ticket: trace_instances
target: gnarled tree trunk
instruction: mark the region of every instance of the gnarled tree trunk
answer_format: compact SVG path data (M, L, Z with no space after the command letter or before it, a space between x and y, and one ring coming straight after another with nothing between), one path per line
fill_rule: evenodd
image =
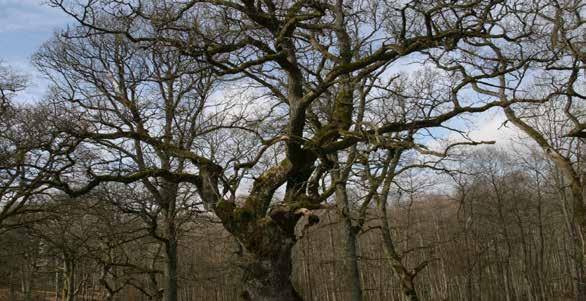
M244 300L265 301L293 301L302 300L291 281L292 267L292 250L296 242L295 231L295 226L303 213L298 212L293 208L282 206L274 208L264 217L255 217L255 211L247 207L237 207L233 202L223 201L218 204L215 211L221 219L226 229L232 233L244 246L252 258L248 264L243 279L243 286L244 290L241 295Z
M291 253L295 242L291 239L285 239L282 243L280 247L272 251L268 256L258 257L255 256L254 260L248 265L243 279L244 289L242 296L244 300L267 301L297 301L302 299L295 289L291 281L292 266Z

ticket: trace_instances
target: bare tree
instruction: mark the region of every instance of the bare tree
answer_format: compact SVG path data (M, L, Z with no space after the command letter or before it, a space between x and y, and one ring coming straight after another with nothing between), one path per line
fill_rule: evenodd
M332 172L331 157L341 157L343 152L357 145L370 145L381 135L442 126L445 122L462 114L482 112L496 106L507 107L512 100L497 99L466 101L462 96L480 81L486 81L523 68L533 56L533 50L527 59L494 60L501 46L519 49L527 45L532 28L523 28L523 21L511 21L508 4L500 1L378 2L311 1L283 2L246 0L242 1L203 1L142 3L131 1L91 1L83 5L61 1L50 1L79 21L83 28L82 34L92 37L106 35L113 39L133 42L142 47L171 47L183 55L205 61L226 79L240 79L261 95L260 115L269 116L274 123L266 129L245 124L239 128L254 132L253 138L259 145L249 162L239 158L227 162L214 157L214 152L200 152L195 146L169 143L142 132L135 133L123 128L86 138L93 139L103 135L134 140L165 152L170 159L192 163L194 173L178 173L159 168L142 172L125 170L107 174L88 173L90 184L78 189L72 188L65 177L55 179L53 185L71 194L80 194L105 181L135 182L158 175L174 183L189 182L194 183L202 200L212 208L224 225L255 257L245 278L243 298L257 300L300 300L290 280L292 268L291 251L296 241L295 226L303 215L312 215L311 209L321 208L336 183L319 182L325 172ZM454 80L446 98L424 98L405 104L406 118L389 118L366 124L353 118L358 99L354 94L356 85L368 75L388 76L394 62L419 55L445 69L445 76ZM105 88L100 90L118 103L123 94L104 91L113 87L119 90L123 82L102 79L119 75L106 72L97 77ZM236 202L236 192L243 174L254 177L249 192L242 204ZM94 95L83 95L81 101L76 97L68 97L70 103L84 103ZM486 55L485 40L501 44ZM141 116L135 109L128 107L129 116ZM117 22L104 22L104 15L112 16ZM381 87L371 92L372 98L376 100ZM285 194L274 201L282 186ZM218 148L232 148L233 144L220 144ZM78 65L54 69L66 71ZM408 114L423 109L425 114ZM343 192L340 184L340 199Z
M17 72L12 68L6 65L0 60L0 113L4 113L4 112L10 104L12 98L16 93L21 91L25 89L27 84L27 78L23 75Z
M61 134L55 125L62 122L50 107L40 104L39 105L11 106L5 110L0 121L0 228L9 228L18 225L13 223L16 219L12 219L10 224L5 223L13 216L37 210L35 206L26 206L30 203L42 202L42 194L51 189L44 184L60 169L68 167L69 160L68 156L77 148L77 140ZM55 118L48 118L48 116L55 116Z
M583 47L585 43L582 27L584 23L582 13L584 4L579 1L544 1L528 5L524 8L517 8L517 15L533 18L531 26L549 30L534 33L535 44L543 48L540 58L513 75L500 75L495 83L489 85L487 82L475 84L474 89L480 93L513 102L522 101L525 105L518 105L504 108L504 112L508 120L538 145L560 170L568 184L573 203L573 236L575 241L576 257L577 299L586 298L586 284L584 273L584 245L583 238L586 225L586 208L584 202L584 176L582 160L585 119L585 91L583 86L584 76L583 70L585 65ZM494 53L494 59L501 62L508 61L507 49L501 49L493 43L487 43ZM527 60L526 54L519 52L517 60Z
M35 62L55 84L49 102L77 121L61 129L87 146L88 155L84 162L79 162L76 167L85 169L87 175L93 182L83 190L88 191L101 182L116 182L130 185L125 188L131 191L125 195L114 196L112 201L120 203L120 208L131 208L125 211L141 216L149 228L150 234L163 244L167 259L165 293L167 300L177 300L177 274L178 262L177 247L181 226L181 216L204 209L191 192L192 188L183 182L196 182L199 178L188 173L190 169L188 157L176 154L194 149L193 158L197 158L196 152L206 152L204 136L223 126L220 117L208 113L206 107L214 105L207 101L214 88L214 80L208 68L168 47L154 45L145 49L129 43L122 37L113 35L84 36L82 30L72 30L56 37L36 54ZM66 175L62 174L55 185L74 195L82 195L80 191L73 193L68 184L63 184Z

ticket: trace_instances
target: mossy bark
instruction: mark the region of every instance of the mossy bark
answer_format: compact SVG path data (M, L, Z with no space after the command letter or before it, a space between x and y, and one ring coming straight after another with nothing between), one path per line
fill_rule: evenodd
M291 253L295 242L291 239L286 239L281 242L280 248L272 250L271 255L264 257L255 257L253 261L249 264L245 273L243 281L244 289L242 293L243 300L268 301L300 301L302 299L295 289L291 281L292 266Z
M247 208L237 208L233 203L225 202L220 202L216 208L216 212L221 216L225 227L241 242L253 258L248 262L243 278L243 291L240 296L244 300L275 301L279 300L288 301L302 300L291 282L292 264L291 253L296 241L294 233L294 228L299 218L289 210L273 210L270 215L262 218L255 218L253 211Z

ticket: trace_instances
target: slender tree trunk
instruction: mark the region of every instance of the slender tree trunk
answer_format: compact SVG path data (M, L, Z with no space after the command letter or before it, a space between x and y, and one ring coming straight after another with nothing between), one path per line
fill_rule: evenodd
M62 299L65 301L75 301L75 263L70 259L64 258L64 269L63 274L64 278L64 282L62 294Z
M24 296L24 300L27 301L31 301L33 300L32 289L31 281L30 279L28 280L23 280L24 282L24 292L23 290Z
M381 229L383 240L383 244L387 261L391 268L400 279L402 291L409 301L420 301L416 289L414 279L416 275L408 270L403 263L401 255L397 251L392 237L387 214L386 201L382 201L380 207L382 215L381 221L382 225Z
M21 291L24 297L24 301L32 301L33 298L32 293L33 270L33 269L32 265L31 267L32 262L27 262L22 266L21 275L22 275L21 280Z
M576 277L576 300L582 301L586 301L586 279L585 270L584 245L584 227L578 223L574 223L572 231L572 237L574 245L574 266Z
M147 300L152 300L159 301L164 299L164 290L160 288L159 280L156 274L150 273L148 276L148 283L149 293L147 296ZM149 264L149 268L154 271L157 267L157 259L159 258L163 248L164 243L159 243L161 244L157 244L153 257ZM145 296L145 294L140 294L141 301Z
M351 210L344 181L343 180L338 182L335 195L337 205L340 210L340 215L341 223L339 223L341 230L341 242L343 246L342 267L343 270L341 287L344 289L349 289L351 292L351 301L361 301L363 297L361 285L356 241L357 237L352 222Z
M178 262L177 247L177 241L175 237L168 237L168 240L165 244L166 253L167 257L166 266L166 279L165 300L170 301L177 301L177 266Z
M576 291L576 300L586 301L586 274L585 267L586 263L585 256L585 249L584 238L586 234L586 217L584 211L584 202L582 189L580 184L572 183L571 188L574 207L574 223L572 236L574 243L575 253Z
M60 301L60 272L58 269L55 273L55 301Z
M10 271L9 276L10 274L9 283L9 293L8 300L11 301L15 301L17 300L16 291L14 280L16 278L12 269L10 269Z
M166 258L165 289L165 301L178 301L178 279L177 275L178 259L177 249L178 243L176 219L176 200L178 188L176 183L173 183L165 181L162 186L161 193L165 218L165 240L164 242Z

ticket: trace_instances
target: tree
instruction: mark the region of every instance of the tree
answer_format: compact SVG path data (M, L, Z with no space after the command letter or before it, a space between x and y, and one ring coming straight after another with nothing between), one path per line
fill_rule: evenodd
M135 43L141 47L170 47L189 57L207 62L225 79L239 79L247 85L254 85L264 105L260 113L279 121L266 129L254 126L255 140L259 142L251 161L243 162L238 159L226 162L231 168L225 168L211 152L200 152L192 147L155 141L148 135L127 134L125 130L100 134L110 136L122 135L167 151L168 156L192 163L193 173L177 174L158 168L147 173L130 171L112 174L89 174L90 184L77 190L71 187L64 178L55 179L54 185L71 194L79 194L106 181L135 182L156 174L171 178L176 182L191 182L196 186L201 199L213 209L224 225L255 257L244 283L243 298L257 300L300 300L291 282L291 251L296 241L295 226L303 215L311 215L311 209L321 208L331 190L327 186L338 183L318 183L324 172L332 172L332 158L357 145L370 145L376 136L442 126L445 122L462 114L482 112L492 107L510 105L512 101L499 99L468 101L462 99L465 92L478 83L523 68L528 60L494 61L494 54L486 53L484 41L497 41L504 46L523 48L529 34L521 25L509 21L509 5L500 1L412 2L405 3L304 1L282 2L245 0L241 1L203 1L144 3L131 1L101 1L78 5L62 1L50 1L79 21L88 36L107 35ZM460 68L446 68L445 76L456 80L446 98L423 98L403 108L407 113L423 108L424 116L407 114L407 118L377 120L370 125L355 120L353 114L358 104L354 93L356 84L369 75L387 76L394 62L406 58L416 58L419 54L441 67L447 62L461 63ZM236 202L235 193L243 173L254 177L250 190L242 205ZM274 201L281 186L285 191L279 202ZM111 15L117 22L104 22L104 15ZM283 152L272 158L268 155L284 148ZM374 89L370 94L375 101L378 89ZM268 157L272 160L266 167L262 165ZM461 69L467 71L463 76L456 76ZM251 130L250 124L245 124L246 132ZM229 149L234 145L219 144Z
M523 145L517 152L509 149L489 148L473 152L460 168L466 172L457 177L459 184L454 196L460 204L458 210L458 222L452 225L456 239L453 246L456 250L446 250L447 263L456 268L450 273L461 276L463 299L513 300L522 296L539 300L546 300L560 298L576 298L572 291L573 280L572 240L566 226L563 204L560 199L554 178L555 170L549 167L547 159L533 146ZM549 272L540 272L547 268Z
M54 83L53 94L48 101L70 117L77 120L75 126L68 125L59 129L80 140L83 146L87 146L87 159L79 165L94 182L84 189L88 191L102 181L126 184L130 192L109 198L127 212L140 216L148 226L151 235L162 243L167 258L165 294L167 300L177 300L177 270L178 264L177 246L184 216L203 209L191 192L194 186L183 183L197 181L197 177L189 174L188 158L177 154L193 148L192 158L198 158L197 152L205 150L205 137L222 125L218 115L208 114L207 107L213 105L208 100L215 86L214 79L208 68L168 47L154 45L145 49L129 43L119 36L106 36L102 35L84 36L82 30L75 29L56 36L35 55L35 63ZM61 177L55 185L70 193L69 185L62 186ZM81 36L68 39L64 36ZM71 195L82 195L80 191Z
M17 72L5 64L0 60L0 117L10 105L12 101L14 94L23 90L24 90L27 84L27 78L23 75Z
M524 104L503 108L504 113L509 121L539 146L559 169L568 183L573 205L574 236L576 252L576 260L577 298L581 299L586 298L584 247L583 237L586 226L586 211L584 195L584 175L582 164L583 143L585 124L584 88L581 84L584 80L583 70L586 63L584 53L581 49L586 42L580 28L584 22L583 16L578 12L584 8L582 3L571 1L545 1L527 6L520 14L534 18L531 25L536 27L547 28L547 31L535 32L533 39L544 49L541 57L509 77L503 73L492 86L474 87L480 93L497 97L504 101L523 102ZM486 44L494 50L496 55L495 59L501 62L508 61L506 50L498 50L498 46L493 43ZM519 52L517 60L529 60L527 54Z
M69 155L77 148L77 140L63 135L54 126L63 122L50 107L40 104L34 105L10 106L4 111L0 120L0 228L11 228L19 225L5 222L9 220L15 221L19 219L9 219L17 215L35 212L39 210L34 204L43 203L43 194L50 190L46 183L53 175L61 169L69 167Z
M25 77L4 64L0 60L0 118L0 129L2 133L0 137L0 228L7 217L17 214L18 210L25 204L31 192L35 190L34 180L27 181L26 173L31 173L25 164L32 154L32 150L38 147L40 137L34 137L40 134L39 129L34 126L37 116L34 108L19 108L12 105L12 99L15 93L23 90L26 86L27 81ZM29 132L33 135L28 136Z

